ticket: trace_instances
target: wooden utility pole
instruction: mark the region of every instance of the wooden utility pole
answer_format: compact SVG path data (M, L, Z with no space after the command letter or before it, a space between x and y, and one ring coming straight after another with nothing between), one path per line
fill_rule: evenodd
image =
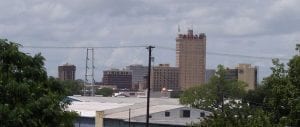
M152 46L149 46L145 49L148 49L149 53L148 66L148 75L147 90L147 107L146 122L146 127L149 127L149 112L150 98L150 82L151 68L151 63L152 55L151 57L152 49L156 47Z

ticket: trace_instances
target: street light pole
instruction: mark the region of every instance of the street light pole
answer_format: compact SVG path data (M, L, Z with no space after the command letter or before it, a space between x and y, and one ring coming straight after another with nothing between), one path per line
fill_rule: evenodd
M146 127L149 127L149 111L150 97L150 82L151 68L151 57L152 59L151 53L153 48L156 48L153 46L149 46L145 49L148 49L149 53L148 68L148 75L147 90L147 107L146 122Z
M298 55L300 55L300 44L296 44L296 50L298 51Z

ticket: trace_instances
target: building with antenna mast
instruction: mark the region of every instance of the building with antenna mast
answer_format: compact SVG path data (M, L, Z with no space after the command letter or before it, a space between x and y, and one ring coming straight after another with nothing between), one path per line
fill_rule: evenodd
M206 35L203 33L198 34L200 35L194 34L192 29L189 29L187 34L178 34L178 35L176 39L176 65L178 66L179 70L179 85L181 89L181 90L185 90L191 87L205 83L205 75L206 55Z

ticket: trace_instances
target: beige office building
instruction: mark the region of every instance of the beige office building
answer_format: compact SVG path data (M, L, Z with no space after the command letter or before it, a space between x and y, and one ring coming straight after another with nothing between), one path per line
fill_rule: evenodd
M198 35L197 34L193 34L193 30L188 30L188 34L178 34L178 36L176 39L176 63L179 68L179 85L182 91L183 90L190 88L190 87L203 84L205 81L205 73L206 53L206 34L202 33Z
M75 78L76 66L71 64L65 63L67 64L61 65L63 66L58 66L58 76L60 80L75 80Z
M240 64L235 68L238 69L238 80L247 83L248 86L244 89L248 90L252 90L256 88L257 86L257 69L258 71L257 67L252 67L251 64Z
M159 66L156 66L152 68L151 75L150 83L151 88L149 88L153 91L171 90L175 91L179 90L178 80L179 74L178 76L179 71L177 67L170 67L170 65L168 64L159 64Z
M243 82L247 84L248 86L245 87L245 89L246 91L255 89L257 86L257 80L258 74L257 76L258 68L256 67L252 67L251 64L239 64L233 69L229 69L229 67L226 71L225 78L227 80L238 80Z

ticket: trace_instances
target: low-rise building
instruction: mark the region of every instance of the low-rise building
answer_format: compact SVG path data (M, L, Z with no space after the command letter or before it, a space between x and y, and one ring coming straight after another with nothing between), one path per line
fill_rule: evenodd
M75 127L95 127L95 125L98 127L122 127L131 125L137 127L144 127L146 123L146 98L121 97L123 98L115 97L90 97L74 96L68 97L73 101L67 110L72 110L77 112L80 114L80 118L75 122ZM201 122L206 116L211 115L211 113L200 109L191 108L180 104L178 99L164 98L151 98L150 103L149 124L150 122L151 127L186 127L188 124Z

